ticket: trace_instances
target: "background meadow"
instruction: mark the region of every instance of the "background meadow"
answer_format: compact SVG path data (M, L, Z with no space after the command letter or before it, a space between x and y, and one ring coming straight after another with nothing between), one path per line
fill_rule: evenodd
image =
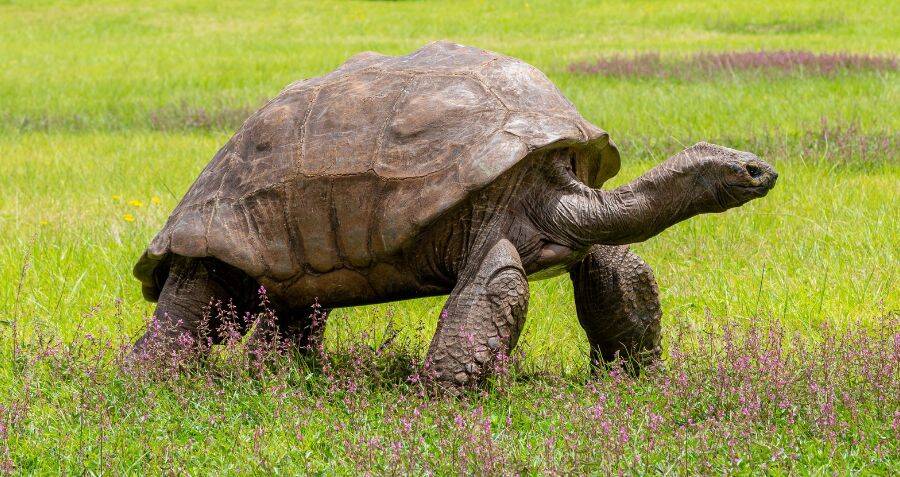
M0 2L0 349L0 470L25 473L209 473L526 473L748 473L753 471L823 473L854 471L890 474L900 471L900 295L895 284L900 246L900 165L898 161L900 8L896 2L372 2ZM514 366L485 389L459 400L427 398L413 379L444 299L436 298L334 311L330 318L325 351L318 363L285 362L264 379L253 379L227 359L185 374L135 378L117 367L118 346L137 338L154 307L143 301L130 268L204 165L250 113L293 80L324 74L360 50L403 55L435 39L447 39L519 57L543 70L590 121L609 131L623 153L623 169L611 185L625 182L682 148L701 140L753 151L777 166L780 182L766 198L721 215L694 218L634 248L655 270L662 294L667 368L633 381L616 376L588 380L587 344L576 319L570 282L564 277L533 283L528 319ZM756 56L699 64L696 55L758 52Z

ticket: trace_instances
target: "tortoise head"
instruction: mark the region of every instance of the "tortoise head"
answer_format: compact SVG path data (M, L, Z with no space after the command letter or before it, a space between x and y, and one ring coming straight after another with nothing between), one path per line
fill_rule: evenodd
M772 166L762 160L754 154L704 142L699 142L671 158L662 165L674 174L687 176L685 186L690 186L699 194L694 206L699 208L698 212L718 212L739 206L751 200L765 196L775 185L778 175Z

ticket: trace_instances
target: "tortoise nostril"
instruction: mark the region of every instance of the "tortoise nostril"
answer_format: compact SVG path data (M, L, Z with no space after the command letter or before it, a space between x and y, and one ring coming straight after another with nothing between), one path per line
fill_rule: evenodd
M753 178L756 179L763 175L764 171L761 167L753 163L749 163L745 165L746 172Z

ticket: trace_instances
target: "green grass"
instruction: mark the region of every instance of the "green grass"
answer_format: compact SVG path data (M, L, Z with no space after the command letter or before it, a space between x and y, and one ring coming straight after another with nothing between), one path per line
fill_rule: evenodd
M289 455L281 469L350 473L344 443L354 434L336 422L389 436L398 423L378 415L405 398L405 387L375 386L369 408L344 419L342 399L328 393L305 395L297 405L322 404L322 412L303 413L303 434L317 437L299 445L273 411L277 399L263 387L242 382L210 388L188 384L146 383L138 388L107 373L90 399L102 394L108 413L81 413L85 381L10 362L13 322L19 339L44 335L71 341L87 332L114 341L134 339L153 307L142 300L130 268L202 167L248 112L293 80L325 73L356 52L406 53L433 39L449 39L517 56L544 70L589 120L608 130L622 146L623 169L615 183L626 182L688 143L707 140L750 149L774 163L780 174L778 186L764 199L725 214L692 219L635 248L653 267L660 283L667 330L712 321L743 326L774 319L814 340L822 325L877 327L900 303L896 283L900 250L900 166L897 147L900 89L897 72L845 72L832 77L737 75L696 80L620 79L570 74L566 65L605 54L656 51L671 57L698 51L798 49L892 55L900 49L900 7L897 2L602 2L459 2L377 2L305 3L159 2L137 5L113 2L0 2L0 340L0 401L4 407L3 449L21 472L54 473L59 470L128 473L169 468L203 473L206 465L236 472L253 471L254 429L266 428L263 453ZM576 321L570 283L564 277L535 283L522 344L527 369L551 370L578 399L590 399L576 382L585 375L587 346ZM494 390L466 402L438 404L428 417L437 421L478 407L515 415L513 455L527 455L524 444L564 435L565 417L541 404L553 394L546 384L519 382L510 395ZM418 353L427 345L443 300L436 298L336 311L330 320L329 345L367 330L375 341L391 322ZM875 466L883 473L897 472L896 444L892 460L882 461L846 441L836 442L778 420L775 435L800 445L797 469L816 474ZM672 447L673 473L702 469L703 457ZM874 153L840 145L847 137L818 140L823 131L869 142L889 141ZM751 472L774 451L759 449L727 472ZM25 420L12 425L9 408L38 388ZM872 417L855 420L860 429L881 430L887 423ZM631 393L658 397L650 382L639 382ZM103 428L115 453L98 450ZM131 401L133 393L156 404L146 409ZM152 415L146 422L134 420L140 411ZM840 458L821 449L850 452ZM665 473L665 463L645 470ZM117 415L121 424L102 421Z

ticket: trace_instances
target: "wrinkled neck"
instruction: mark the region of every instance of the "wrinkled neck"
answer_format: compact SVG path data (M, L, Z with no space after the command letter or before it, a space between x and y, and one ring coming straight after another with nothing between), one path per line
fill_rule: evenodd
M585 188L560 200L560 208L566 211L562 215L567 218L571 239L580 245L599 244L618 245L643 241L658 234L676 223L703 212L712 211L709 203L714 196L711 185L704 183L698 175L685 172L679 168L673 168L672 164L664 163L630 183L610 191Z

